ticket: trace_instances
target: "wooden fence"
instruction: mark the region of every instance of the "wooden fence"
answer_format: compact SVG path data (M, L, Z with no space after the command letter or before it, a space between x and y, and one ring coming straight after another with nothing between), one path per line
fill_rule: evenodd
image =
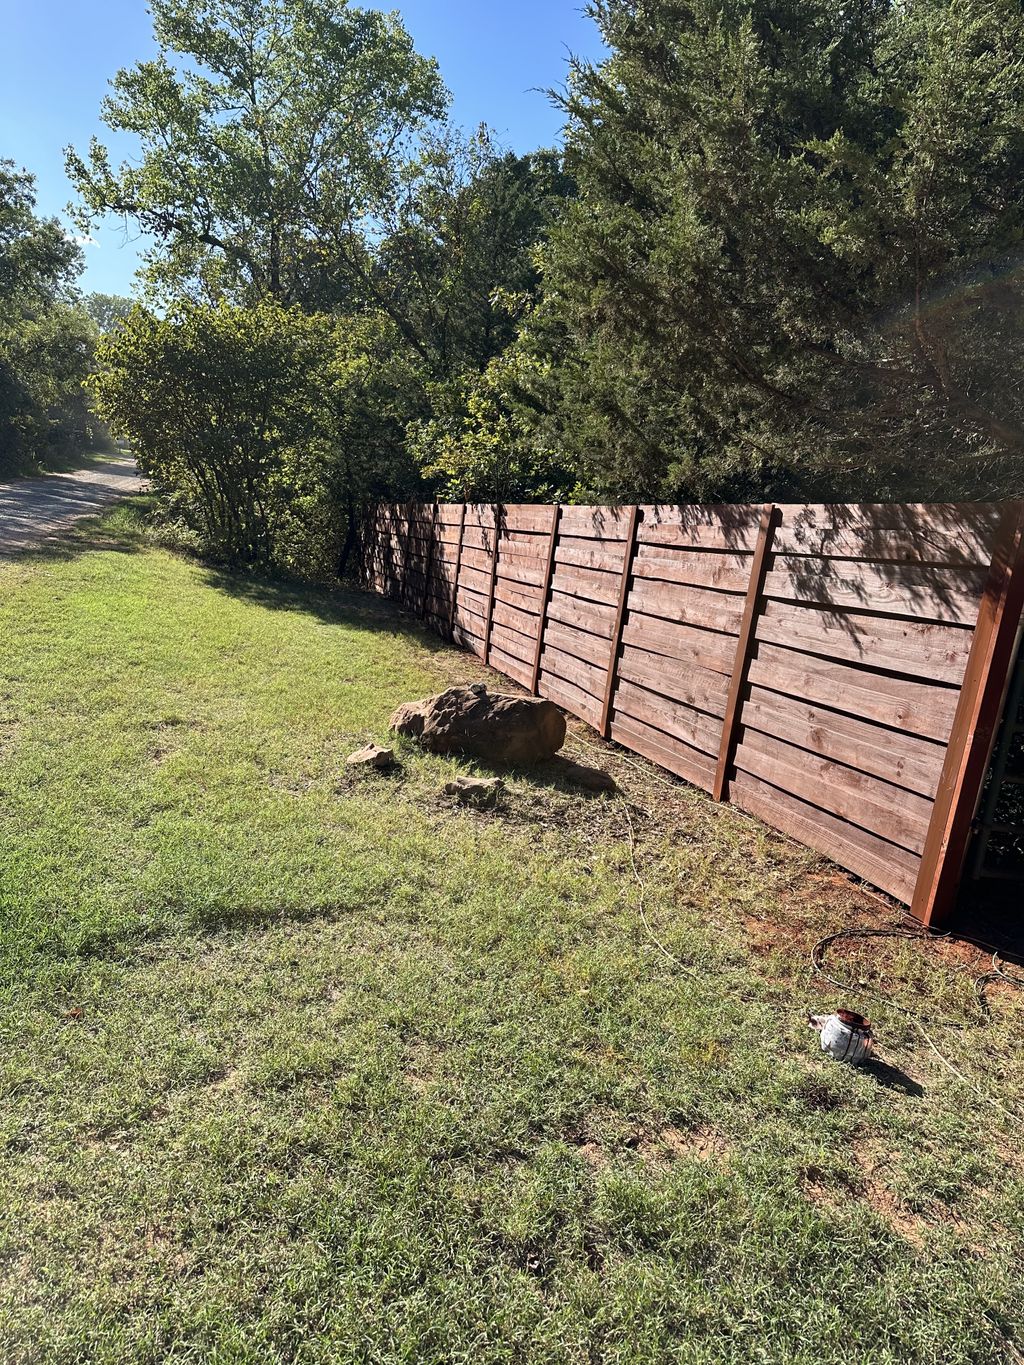
M948 505L581 506L420 504L380 506L363 529L363 568L365 585L402 603L499 671L593 725L602 734L786 832L904 902L927 925L947 918L954 900L1018 636L1024 600L1024 503Z

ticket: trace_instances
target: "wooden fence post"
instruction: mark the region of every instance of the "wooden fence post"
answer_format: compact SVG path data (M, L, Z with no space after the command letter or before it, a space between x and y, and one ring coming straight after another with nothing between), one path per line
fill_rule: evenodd
M910 911L925 927L943 924L953 910L974 819L1009 678L1024 602L1024 504L1018 503L1009 508L997 538L936 794Z
M501 504L494 504L494 538L492 548L489 589L482 658L485 665L489 663L490 644L492 628L497 572L500 526L501 510Z
M717 764L712 793L714 801L722 801L726 795L728 770L734 757L742 694L753 647L757 605L763 589L775 527L779 519L778 510L774 503L765 503L763 508L753 555L750 574L739 631L727 698Z
M408 607L409 603L410 575L410 565L412 534L412 516L414 504L408 501L405 505L405 516L406 524L401 569L402 575L400 595L399 600L402 605Z
M561 514L561 504L554 504L546 556L542 595L538 622L536 643L531 675L531 694L536 697L539 692L539 679L547 615L547 610L551 587Z
M450 604L449 627L449 636L454 639L455 620L457 611L457 601L465 525L466 503L461 503L460 508L460 516L453 578Z
M610 653L602 706L599 729L602 738L608 738L612 700L630 582L637 545L637 529L641 514L638 505L630 508L627 524L626 537L616 616L610 644Z
M432 503L432 513L428 553L426 563L425 576L421 608L421 619L426 619L428 614L428 606L431 587L431 577L433 570L437 537L438 502Z

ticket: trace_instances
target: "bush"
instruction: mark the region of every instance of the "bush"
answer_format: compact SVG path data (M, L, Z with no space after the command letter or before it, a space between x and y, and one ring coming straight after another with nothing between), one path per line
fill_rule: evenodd
M312 575L335 571L359 504L373 485L376 464L389 460L389 428L401 429L387 414L389 362L393 349L389 325L376 318L341 319L265 301L251 307L186 304L163 319L137 307L99 345L100 370L90 383L102 415L133 444L142 469L152 480L168 520L194 531L206 553L231 564L271 566Z

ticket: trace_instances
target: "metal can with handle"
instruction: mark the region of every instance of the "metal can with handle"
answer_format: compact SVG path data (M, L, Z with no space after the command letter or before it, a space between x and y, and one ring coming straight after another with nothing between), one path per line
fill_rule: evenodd
M870 1021L862 1015L846 1009L839 1009L835 1013L824 1018L821 1024L820 1035L821 1048L836 1060L855 1065L863 1063L871 1054L874 1043Z

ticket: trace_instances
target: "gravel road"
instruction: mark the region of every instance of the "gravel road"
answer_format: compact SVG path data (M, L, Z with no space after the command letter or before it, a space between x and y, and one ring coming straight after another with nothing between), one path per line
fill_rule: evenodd
M0 483L0 558L38 545L66 530L77 520L95 514L119 499L144 488L146 480L139 474L133 457L122 456L83 470Z

